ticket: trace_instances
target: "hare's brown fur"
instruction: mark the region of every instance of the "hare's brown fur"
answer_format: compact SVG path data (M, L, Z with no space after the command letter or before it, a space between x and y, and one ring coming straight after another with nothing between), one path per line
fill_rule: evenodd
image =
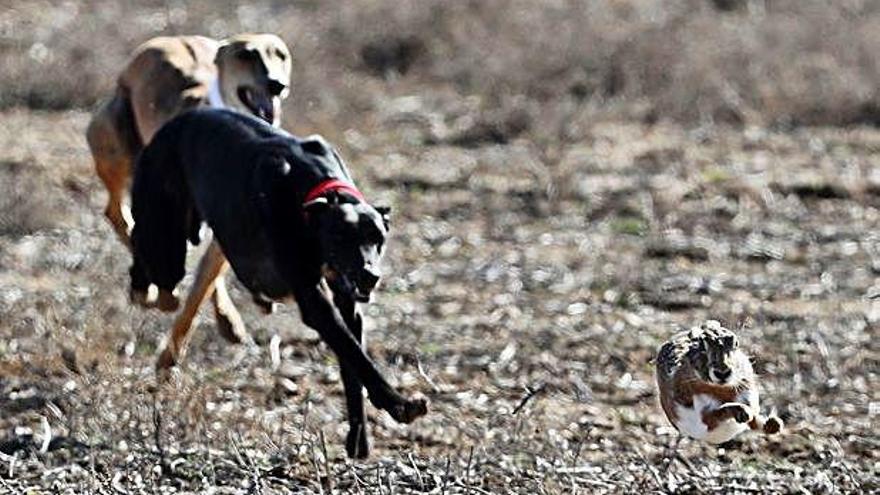
M661 346L656 361L656 373L661 405L670 422L685 434L716 443L728 440L745 428L734 424L745 424L753 430L762 430L766 433L776 433L781 427L781 421L775 417L767 418L760 415L758 397L757 380L747 356L739 349L736 336L715 321L709 321L700 327L674 335L670 340ZM720 426L724 426L724 431L715 431ZM695 419L703 424L694 425ZM681 417L684 411L688 417Z

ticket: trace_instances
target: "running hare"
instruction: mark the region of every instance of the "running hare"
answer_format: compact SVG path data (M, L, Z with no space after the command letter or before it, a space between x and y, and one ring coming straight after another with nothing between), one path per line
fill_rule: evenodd
M659 349L656 361L656 374L662 408L672 424L684 435L713 444L718 444L728 441L747 429L761 430L766 434L773 434L782 430L782 422L775 414L768 417L760 416L757 380L748 357L738 347L737 337L717 321L710 320L700 326L675 335Z

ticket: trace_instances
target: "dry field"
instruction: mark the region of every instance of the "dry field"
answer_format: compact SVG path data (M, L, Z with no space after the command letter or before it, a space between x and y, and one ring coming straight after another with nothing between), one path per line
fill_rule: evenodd
M880 493L880 130L876 129L880 11L870 2L717 1L509 2L294 2L65 2L0 0L0 493ZM218 36L245 30L276 31L291 44L297 61L285 127L300 133L322 132L339 147L369 198L394 207L386 280L365 312L370 353L399 388L431 398L429 415L406 427L368 407L375 449L370 461L353 463L344 457L344 406L336 361L290 305L264 318L238 286L231 288L255 341L252 345L227 346L204 311L185 362L170 385L157 386L151 366L172 317L131 307L127 301L129 257L100 214L105 199L82 136L93 106L112 87L114 72L137 43L156 33L198 32ZM786 420L785 434L770 438L748 434L720 448L680 439L657 405L650 360L662 340L710 317L737 328L761 375L762 401Z

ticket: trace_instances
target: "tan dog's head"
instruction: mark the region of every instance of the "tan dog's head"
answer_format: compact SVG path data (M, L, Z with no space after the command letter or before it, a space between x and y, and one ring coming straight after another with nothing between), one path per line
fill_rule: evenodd
M215 59L219 74L220 91L225 105L239 111L252 114L276 126L280 125L281 101L289 94L290 76L292 65L290 52L284 42L277 36L270 34L241 34L227 39L222 42Z

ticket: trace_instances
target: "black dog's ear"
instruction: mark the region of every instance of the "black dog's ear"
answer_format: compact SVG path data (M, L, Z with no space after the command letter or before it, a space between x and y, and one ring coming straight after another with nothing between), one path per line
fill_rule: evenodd
M339 191L334 191L326 195L328 199L329 204L333 205L337 205L341 204L340 195Z
M391 206L378 206L374 208L380 214L384 225L386 230L390 230L390 218Z
M331 154L331 147L321 135L314 134L305 138L300 144L301 148L308 153L321 156L327 156Z
M322 213L330 208L330 203L327 197L321 196L303 204L303 211L308 215L312 215Z

